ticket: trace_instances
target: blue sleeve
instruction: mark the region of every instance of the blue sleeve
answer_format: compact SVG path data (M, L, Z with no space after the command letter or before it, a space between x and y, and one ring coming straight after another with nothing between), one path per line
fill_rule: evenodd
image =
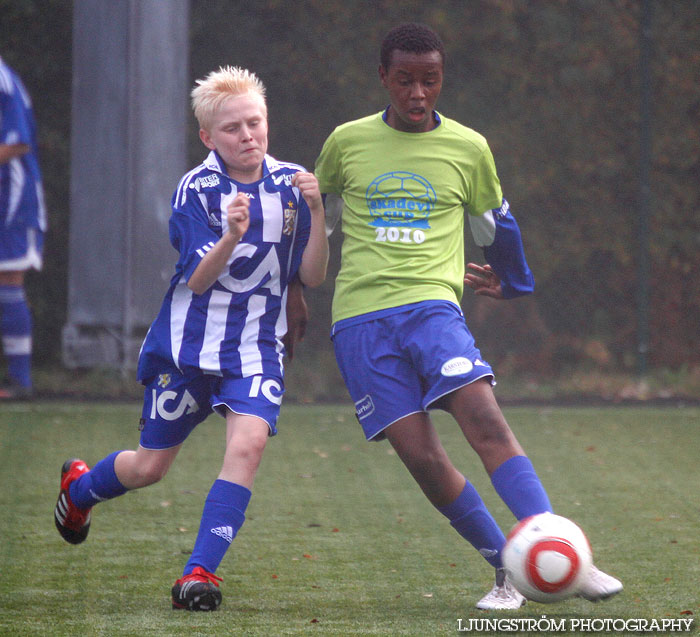
M527 263L519 227L509 208L508 202L504 199L502 207L491 211L495 227L495 231L492 242L488 245L483 245L483 251L487 262L500 279L504 298L508 299L532 293L534 289L534 277Z
M173 209L169 224L169 233L171 243L180 254L177 269L182 272L184 278L187 282L206 253L212 248L219 239L219 235L209 227L207 212L197 193L190 193L182 202L176 202L176 197L173 197Z
M21 144L30 145L32 142L31 125L27 118L21 94L16 88L13 93L0 92L0 143L5 144Z

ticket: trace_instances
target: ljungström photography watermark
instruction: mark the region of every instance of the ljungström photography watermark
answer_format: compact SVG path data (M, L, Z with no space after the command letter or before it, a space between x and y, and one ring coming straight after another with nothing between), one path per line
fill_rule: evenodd
M567 633L571 632L592 633L609 633L628 634L690 632L694 625L694 618L660 619L632 618L554 618L543 615L539 618L485 618L457 619L458 632L484 633L510 632L525 633Z

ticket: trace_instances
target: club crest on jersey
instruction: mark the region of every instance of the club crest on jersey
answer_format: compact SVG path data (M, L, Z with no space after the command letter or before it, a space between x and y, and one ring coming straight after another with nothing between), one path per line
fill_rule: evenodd
M435 206L437 197L434 189L428 180L421 176L414 173L403 171L395 171L382 174L373 180L368 187L365 195L366 201L372 220L369 225L374 227L395 228L395 227L429 229L429 217Z
M165 374L160 374L158 377L158 383L157 383L159 387L164 388L168 386L170 384L171 380L171 374L167 373L163 373Z
M294 232L297 209L296 203L290 200L286 204L286 206L283 211L283 231L282 231L284 235L290 235Z

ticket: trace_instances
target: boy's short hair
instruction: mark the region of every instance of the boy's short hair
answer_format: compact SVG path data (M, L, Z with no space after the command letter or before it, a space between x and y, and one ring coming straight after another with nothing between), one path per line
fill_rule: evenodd
M232 66L224 66L215 71L210 72L205 78L196 80L196 85L191 92L192 107L196 118L201 128L208 130L214 115L224 102L229 98L247 94L256 94L261 98L266 111L265 88L262 82L255 73L243 68Z
M422 54L437 51L441 54L443 65L445 61L445 51L443 42L434 30L426 25L418 23L404 23L395 27L388 32L381 45L380 54L380 62L385 71L390 67L393 50L399 50L416 54Z

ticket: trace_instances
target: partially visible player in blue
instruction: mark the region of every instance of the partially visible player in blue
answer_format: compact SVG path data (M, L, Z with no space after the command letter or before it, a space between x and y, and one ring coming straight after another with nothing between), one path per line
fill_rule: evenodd
M385 110L337 127L325 142L315 169L322 193L342 197L342 261L334 292L332 337L339 367L355 406L356 415L368 440L387 439L429 500L496 570L495 585L476 605L482 609L518 609L525 600L505 577L500 555L506 539L477 491L449 459L429 415L431 409L443 409L451 413L488 473L497 492L518 520L551 509L549 500L533 466L501 413L492 389L494 373L477 348L459 306L465 282L479 294L501 299L532 293L535 281L526 261L519 228L503 195L491 152L483 136L434 110L442 86L445 57L443 41L429 27L411 23L392 29L382 42L379 75L390 101ZM579 594L594 601L617 593L623 586L615 579L595 569ZM477 244L483 247L488 266L468 264L465 276L463 231L466 217Z
M32 318L25 291L25 273L31 269L41 270L43 263L43 240L46 227L46 216L42 182L39 165L35 123L30 98L18 75L0 57L0 332L3 352L8 365L7 378L0 386L0 400L27 399L32 393L31 359L32 353Z
M268 437L277 434L277 420L284 391L282 338L287 330L285 310L288 281L298 274L303 284L314 287L324 281L328 258L322 198L315 177L296 164L280 162L267 154L268 130L264 85L251 71L227 66L198 81L192 92L193 109L200 126L200 138L210 152L204 162L183 177L173 197L169 238L180 254L175 273L160 312L147 334L139 359L138 378L145 386L140 445L136 451L116 451L89 470L83 461L75 459L64 463L54 521L64 540L76 544L85 540L89 530L91 508L97 503L157 482L165 475L190 432L214 410L226 419L226 449L222 468L206 499L196 543L181 577L172 588L172 607L193 610L215 610L222 600L216 570L243 522L254 480Z

